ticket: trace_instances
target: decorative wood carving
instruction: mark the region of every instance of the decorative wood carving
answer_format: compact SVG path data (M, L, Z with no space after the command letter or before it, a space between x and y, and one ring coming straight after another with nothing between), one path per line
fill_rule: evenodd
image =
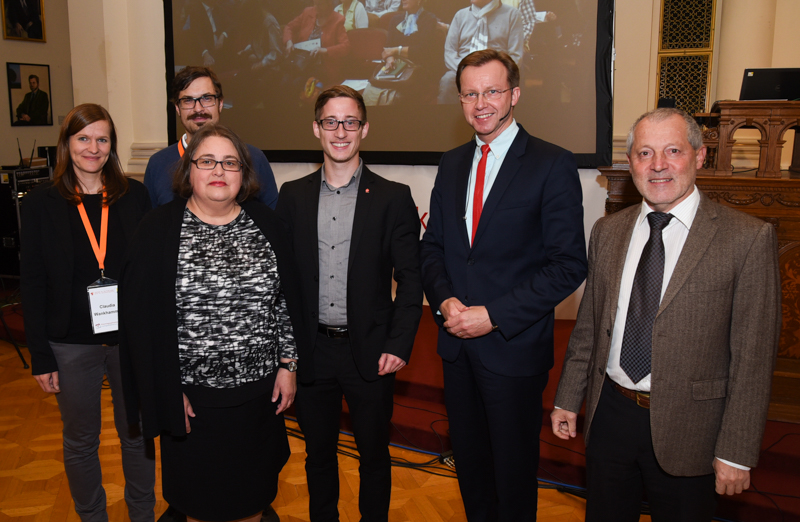
M714 104L710 113L695 115L705 119L706 127L703 133L703 140L708 150L707 158L699 174L713 176L733 176L731 163L732 149L735 143L734 134L739 128L754 128L759 130L761 137L759 141L759 162L756 174L757 178L781 178L781 155L785 141L783 137L787 130L800 128L800 102L750 101L721 101ZM795 132L795 137L792 163L789 170L796 175L800 175L800 156L798 132Z

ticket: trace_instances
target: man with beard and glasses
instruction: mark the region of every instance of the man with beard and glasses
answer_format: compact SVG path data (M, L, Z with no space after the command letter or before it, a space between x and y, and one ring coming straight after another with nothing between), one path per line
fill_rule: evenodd
M29 82L30 92L26 94L22 102L16 110L17 121L13 124L18 125L48 125L48 112L50 105L47 92L43 91L39 88L39 77L33 74L28 76Z
M207 122L218 123L223 105L223 96L221 83L213 71L207 67L187 66L176 75L171 85L171 97L186 132L178 142L156 153L150 158L145 172L144 183L148 189L154 208L169 202L174 198L172 176L178 163L195 132ZM248 148L257 176L260 188L256 198L271 208L275 207L279 195L272 170L264 154L260 149L248 144Z

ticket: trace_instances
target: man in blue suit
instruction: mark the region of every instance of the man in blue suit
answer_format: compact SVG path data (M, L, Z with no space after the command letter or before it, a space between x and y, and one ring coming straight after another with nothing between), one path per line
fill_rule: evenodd
M466 56L458 66L456 82L465 118L475 131L475 139L443 155L431 198L429 223L421 244L423 287L439 328L438 351L443 360L446 403L461 493L469 522L498 521L525 522L535 520L539 437L542 421L541 399L553 361L554 307L582 284L587 272L581 187L572 153L531 136L514 120L513 110L520 97L518 67L507 53L486 49Z

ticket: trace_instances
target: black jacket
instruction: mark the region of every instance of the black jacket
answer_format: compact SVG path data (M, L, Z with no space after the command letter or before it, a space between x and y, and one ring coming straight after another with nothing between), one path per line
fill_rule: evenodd
M386 180L363 167L359 186L352 230L347 277L347 314L351 345L359 373L367 381L378 380L378 361L383 353L391 353L408 363L422 312L422 286L419 261L419 242L420 220L408 186ZM319 253L317 223L321 177L321 169L307 176L284 184L281 189L276 211L289 229L297 259L303 295L303 316L306 342L313 347L318 325L319 289ZM298 380L306 383L314 380L313 365L307 358L300 366ZM392 279L397 282L394 301L392 295Z
M37 375L58 371L58 367L49 342L49 338L61 338L67 335L70 327L72 290L73 283L74 239L70 228L68 212L70 204L51 183L37 188L24 197L21 206L22 235L21 240L21 282L26 339L31 355L32 374ZM118 215L122 222L125 238L124 244L129 244L138 224L150 209L150 201L146 188L139 182L130 178L128 192L109 207L109 213Z

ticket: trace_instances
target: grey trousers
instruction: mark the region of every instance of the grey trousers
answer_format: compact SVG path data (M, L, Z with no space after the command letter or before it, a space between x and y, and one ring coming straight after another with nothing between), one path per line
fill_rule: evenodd
M132 522L152 522L154 518L155 496L155 456L152 441L148 441L150 447L148 451L139 426L128 426L122 391L119 350L117 346L67 344L50 342L57 362L60 391L56 396L63 423L64 464L76 511L83 522L108 522L105 491L102 485L102 476L98 452L101 428L101 390L104 373L108 378L111 388L115 424L121 445L123 473L125 478L124 495Z

